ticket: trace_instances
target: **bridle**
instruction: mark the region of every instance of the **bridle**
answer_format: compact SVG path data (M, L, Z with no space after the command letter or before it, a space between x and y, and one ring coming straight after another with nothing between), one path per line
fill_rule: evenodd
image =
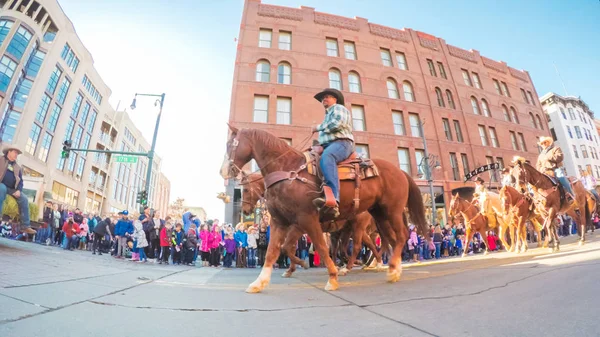
M239 137L239 132L238 132L232 141L231 148L228 154L227 154L229 165L229 171L230 177L234 177L233 178L237 177L240 173L244 174L243 170L236 165L238 164L235 164L235 158L236 150L239 144L238 135Z

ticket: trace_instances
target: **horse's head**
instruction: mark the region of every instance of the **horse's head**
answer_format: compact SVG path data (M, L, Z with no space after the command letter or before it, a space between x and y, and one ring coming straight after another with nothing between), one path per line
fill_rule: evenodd
M500 189L499 194L502 206L502 211L506 214L509 212L510 208L511 197L507 186L504 186Z
M247 216L253 213L258 201L263 197L264 191L264 186L262 176L258 174L253 174L246 176L242 179L241 184L243 186L242 193L242 208L243 214Z
M526 190L529 178L527 168L526 169L527 164L525 158L516 155L513 159L513 165L511 172L512 176L516 179L516 186L521 190Z
M226 150L226 154L220 170L220 174L224 179L237 178L242 172L242 167L252 159L252 146L245 134L244 129L240 130L228 124L229 128L231 132L227 142Z
M459 203L458 201L460 198L457 192L452 197L448 214L453 218L459 213L458 207Z

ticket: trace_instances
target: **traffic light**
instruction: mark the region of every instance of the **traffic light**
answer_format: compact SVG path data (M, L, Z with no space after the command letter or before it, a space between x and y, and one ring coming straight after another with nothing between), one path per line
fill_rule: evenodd
M71 140L65 140L63 143L63 150L61 154L61 158L69 158L70 150L71 150L72 142Z
M137 197L137 203L141 204L142 205L147 205L147 193L145 190L141 190L143 191L138 192Z

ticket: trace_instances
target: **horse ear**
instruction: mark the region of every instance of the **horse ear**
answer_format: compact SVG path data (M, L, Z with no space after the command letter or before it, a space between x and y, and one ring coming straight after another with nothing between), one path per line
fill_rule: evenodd
M239 130L230 124L228 122L227 124L229 128L232 132L232 133L237 134Z

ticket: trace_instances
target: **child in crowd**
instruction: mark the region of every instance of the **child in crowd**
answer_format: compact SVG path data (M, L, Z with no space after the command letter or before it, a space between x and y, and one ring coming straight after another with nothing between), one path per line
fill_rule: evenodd
M209 230L208 225L204 224L201 227L200 234L199 234L201 242L200 243L200 251L202 263L202 266L209 266L210 250L209 240L210 234Z
M220 259L221 257L220 252L220 248L222 241L222 236L221 231L218 224L213 223L213 227L211 232L209 236L210 256L210 266L216 267L220 266Z
M8 238L12 237L12 226L10 221L10 217L7 215L3 215L2 218L2 222L0 225L0 236Z
M134 247L136 247L136 252L134 257L132 257L132 261L147 262L147 257L146 257L144 248L148 246L148 242L143 228L142 222L138 220L135 220L133 226L134 224L134 232L133 236L134 240Z
M225 245L224 267L229 268L233 267L232 266L232 260L234 253L235 255L236 247L236 243L234 239L232 234L228 234L226 235L225 244Z
M164 264L169 264L170 248L171 245L170 238L172 226L170 222L167 222L160 232L160 237L159 235L160 240L161 252L159 264L166 263Z
M193 265L193 261L196 248L198 244L198 240L196 232L196 225L192 223L189 227L186 237L185 245L185 249L184 264L189 266Z
M173 264L181 265L181 260L182 255L183 245L185 238L184 234L182 230L182 225L181 223L177 223L175 227L175 230L172 235L173 255Z
M455 244L457 251L457 255L462 255L463 251L463 240L462 242L463 236L461 235L459 235L455 243Z
M251 268L255 268L256 266L256 252L257 246L258 234L256 231L255 227L251 226L248 230L248 234L247 238L248 246L247 250L248 256L248 267Z
M243 223L239 223L236 227L236 231L234 235L234 239L236 242L236 268L243 268L247 267L247 244L248 246L247 237L247 233L245 232Z

